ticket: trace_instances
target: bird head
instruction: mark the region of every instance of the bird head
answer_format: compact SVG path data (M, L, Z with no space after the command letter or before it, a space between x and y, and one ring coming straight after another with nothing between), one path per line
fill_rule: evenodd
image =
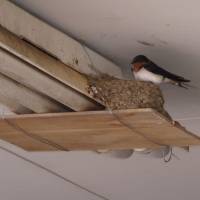
M134 57L131 63L131 70L136 72L140 70L142 68L143 64L150 62L149 61L149 60L146 56L142 55L137 55L139 56Z

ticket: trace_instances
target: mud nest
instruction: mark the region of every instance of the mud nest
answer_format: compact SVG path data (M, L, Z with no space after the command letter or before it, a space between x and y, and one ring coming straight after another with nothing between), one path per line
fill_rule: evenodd
M152 108L156 110L167 117L167 118L171 120L171 118L164 108L164 99L161 91L159 87L153 83L131 80L125 80L119 79L105 75L99 77L88 77L89 87L89 92L93 95L95 99L102 102L108 109L114 110L135 108Z

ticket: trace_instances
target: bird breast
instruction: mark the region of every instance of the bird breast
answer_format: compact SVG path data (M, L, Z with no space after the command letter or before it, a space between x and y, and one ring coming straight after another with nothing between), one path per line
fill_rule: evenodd
M136 80L145 81L152 82L156 84L160 84L162 82L163 78L162 76L155 74L149 71L144 68L140 69L138 72L134 72L134 76Z

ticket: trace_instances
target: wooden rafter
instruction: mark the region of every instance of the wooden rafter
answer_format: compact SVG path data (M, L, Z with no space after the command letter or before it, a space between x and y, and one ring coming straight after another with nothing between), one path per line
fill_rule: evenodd
M68 106L75 110L81 110L102 109L102 105L101 107L99 103L91 99L93 98L88 92L88 83L86 77L82 74L76 71L69 67L35 47L22 40L13 34L2 27L0 27L0 47L5 50L26 62L36 69L41 71L41 72L45 73L62 84L54 82L54 86L57 87L59 84L60 91L65 90L69 100L65 99L65 104L68 100ZM6 72L4 67L4 73L10 73L11 75L16 77L17 72L13 71L14 72L8 72L9 70L8 68ZM76 101L82 101L77 103L80 105L75 105L76 103L70 100L76 97L81 97ZM2 59L1 63L2 62L11 62L11 55L9 60ZM36 75L34 68L29 76ZM19 67L19 60L16 60L16 67L20 68ZM29 79L28 77L24 77L21 81ZM21 71L21 76L26 73ZM28 65L26 71L27 71L29 67L29 71L31 70ZM63 94L62 100L66 96ZM65 84L67 87L62 86L60 86ZM28 84L30 86L31 79ZM22 69L24 65L20 67ZM17 80L19 82L19 76ZM48 91L43 87L44 90ZM39 90L43 88L41 87ZM3 51L0 52L3 53Z
M100 104L96 102L87 90L87 80L85 76L79 72L90 74L98 74L103 72L112 75L119 77L122 77L122 73L119 67L110 61L61 32L20 8L11 2L6 0L0 0L0 47L10 53L1 50L1 73L28 87L44 94L67 106L76 111L93 110L98 110L103 108ZM15 67L20 70L10 71ZM8 68L3 67L6 65L12 66ZM41 81L41 76L45 77L43 81ZM15 55L15 62L13 57L11 54ZM52 87L47 88L47 85L51 85ZM32 80L28 77L34 77ZM24 71L28 72L28 76ZM58 94L62 92L62 96ZM34 82L33 79L38 81ZM36 72L37 71L37 79L36 76ZM39 83L41 87L38 87ZM38 70L33 69L34 67Z
M7 0L0 0L0 24L8 30L25 39L55 56L64 63L78 71L82 73L89 74L98 74L98 72L106 73L110 75L115 76L122 78L122 74L121 70L117 65L90 49L86 47L62 32L56 29L34 16Z
M93 110L97 109L98 107L96 102L86 97L80 93L52 78L46 74L34 69L34 67L9 53L1 49L0 50L0 72L6 76L29 88L39 92L42 94L46 95L51 98L60 103L76 111Z
M33 66L42 71L48 74L54 78L76 90L83 94L87 96L90 96L87 91L87 81L86 77L59 61L45 53L37 48L22 40L18 37L12 33L8 31L2 27L0 27L0 47L15 55Z
M0 75L0 100L9 102L8 103L8 105L11 104L11 108L17 108L16 104L17 105L22 105L22 106L31 110L34 112L38 113L57 112L62 112L67 111L64 107L54 102L53 102L48 98L39 94L36 92L20 84L5 76L1 74Z

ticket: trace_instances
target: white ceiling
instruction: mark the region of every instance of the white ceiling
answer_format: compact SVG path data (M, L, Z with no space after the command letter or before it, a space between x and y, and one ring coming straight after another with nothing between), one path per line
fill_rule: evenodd
M200 32L200 14L199 10L200 2L196 0L170 0L166 1L160 0L103 0L99 1L89 0L59 0L55 1L45 0L14 0L19 4L44 20L67 33L83 41L89 46L117 62L124 70L128 77L128 65L133 56L137 54L145 54L169 70L180 74L191 79L193 84L198 87L187 90L171 86L162 86L166 101L166 108L175 119L179 119L181 123L196 134L200 135L200 81L199 77L200 69L200 42L199 38ZM200 148L196 147L192 149L190 153L186 153L181 150L175 150L180 160L173 159L170 163L164 163L162 159L158 159L147 156L135 155L129 159L123 160L108 157L89 152L80 152L28 153L1 141L1 145L43 165L76 182L112 200L147 200L167 199L178 200L188 199L199 200L200 172L199 174L200 163L199 158ZM56 199L85 200L97 200L101 199L34 166L0 149L1 168L0 173L0 193L3 200L47 199L52 200Z
M107 56L119 64L125 69L136 54L144 54L148 56L158 63L164 66L174 72L179 72L189 78L195 79L199 79L198 74L200 58L200 42L199 38L200 32L200 19L199 8L200 4L198 0L147 0L103 0L99 1L91 0L59 0L55 1L51 0L13 0L17 3L37 16L63 31L80 40L85 42L89 46Z

